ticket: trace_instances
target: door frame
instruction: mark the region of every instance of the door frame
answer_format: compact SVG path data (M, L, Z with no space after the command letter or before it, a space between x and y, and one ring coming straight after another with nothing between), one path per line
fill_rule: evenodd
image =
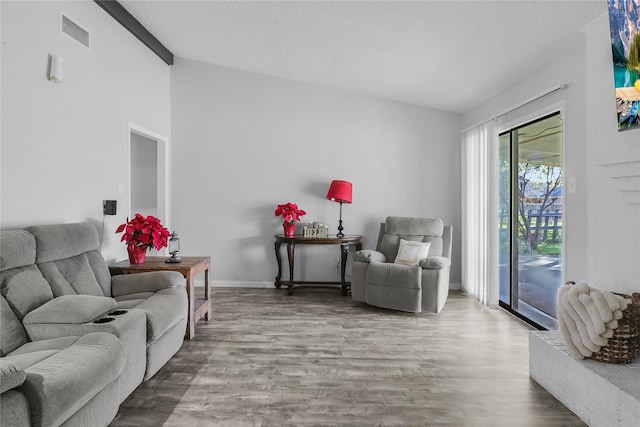
M500 123L498 127L498 135L526 125L533 122L558 113L562 122L562 167L565 174L564 178L566 181L566 120L565 102L561 101L539 109L504 123ZM569 237L567 233L566 221L566 183L563 184L562 213L563 211L562 221L563 229L561 266L562 264L562 282L566 281L566 245ZM510 312L538 329L547 329L535 321L521 314L512 308L514 296L510 290L510 299L508 307L503 301L499 300L499 305ZM511 230L511 246L517 243L517 228ZM513 217L517 217L517 212L512 211L512 216L511 221L513 225ZM518 265L512 265L511 270L518 270ZM515 189L512 187L512 200ZM511 162L513 168L513 152ZM513 272L509 275L513 279ZM510 285L511 290L513 285ZM516 293L515 298L518 297Z
M131 135L136 134L156 142L157 146L157 167L158 203L158 215L164 226L171 230L170 211L169 212L170 200L170 189L169 184L170 180L169 155L170 151L169 138L161 134L155 132L133 123L128 122L127 148L128 168L128 215L130 219L132 215L131 184L132 171L131 158Z
M498 127L498 135L506 131L526 124L557 112L560 113L560 118L563 124L562 129L562 148L563 170L566 171L566 110L565 101L553 103L546 107L538 109L530 113L517 118L505 123L500 123ZM562 270L564 275L566 271L566 258L563 254L566 254L566 244L569 230L564 227L564 214L563 217L563 230L562 251L563 255L562 259ZM562 201L563 214L566 212L566 194ZM563 281L565 281L567 277L563 277ZM565 179L567 176L565 173Z

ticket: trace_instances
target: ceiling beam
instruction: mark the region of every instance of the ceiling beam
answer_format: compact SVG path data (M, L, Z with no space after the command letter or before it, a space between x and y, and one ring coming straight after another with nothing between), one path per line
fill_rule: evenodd
M174 55L156 38L133 16L116 0L94 0L96 4L102 8L126 29L130 32L158 56L168 65L173 65L174 61Z

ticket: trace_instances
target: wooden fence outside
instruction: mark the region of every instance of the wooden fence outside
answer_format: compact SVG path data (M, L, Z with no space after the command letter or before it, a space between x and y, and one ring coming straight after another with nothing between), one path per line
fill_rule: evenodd
M538 242L557 241L558 238L562 229L562 212L545 212L541 215L537 213L532 213L529 211L525 218L532 233L536 233ZM508 213L501 209L500 216L500 229L507 229L509 222L509 217Z

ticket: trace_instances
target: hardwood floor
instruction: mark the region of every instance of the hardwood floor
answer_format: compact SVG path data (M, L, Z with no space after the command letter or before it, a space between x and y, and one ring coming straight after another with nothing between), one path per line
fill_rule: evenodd
M155 377L144 383L122 404L112 426L289 426L313 425L456 426L584 426L580 419L528 377L528 334L530 327L503 311L485 308L471 298L452 291L442 313L416 315L374 308L342 296L336 289L296 289L291 297L283 289L253 289L215 288L213 292L213 321L197 323L195 339L185 342L182 348Z

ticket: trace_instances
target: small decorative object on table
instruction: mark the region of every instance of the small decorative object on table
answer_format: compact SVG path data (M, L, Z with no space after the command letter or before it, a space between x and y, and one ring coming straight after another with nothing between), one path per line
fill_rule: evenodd
M171 257L165 260L165 263L177 263L181 262L181 257L176 256L180 249L180 240L175 230L171 235L171 237L168 242L168 249Z
M328 237L328 228L317 222L308 224L311 226L303 228L303 238L324 238Z
M116 233L125 232L120 240L127 244L127 248L130 264L144 264L146 260L146 254L149 249L153 247L159 250L167 245L170 234L167 228L163 226L158 218L151 216L144 217L139 214L135 214L134 218L130 220L127 217L127 222L121 225L117 228Z
M283 225L284 235L287 237L293 237L295 233L296 224L301 220L299 219L307 213L303 210L298 208L297 204L289 202L282 205L277 205L275 212L275 217L282 216L283 220Z

